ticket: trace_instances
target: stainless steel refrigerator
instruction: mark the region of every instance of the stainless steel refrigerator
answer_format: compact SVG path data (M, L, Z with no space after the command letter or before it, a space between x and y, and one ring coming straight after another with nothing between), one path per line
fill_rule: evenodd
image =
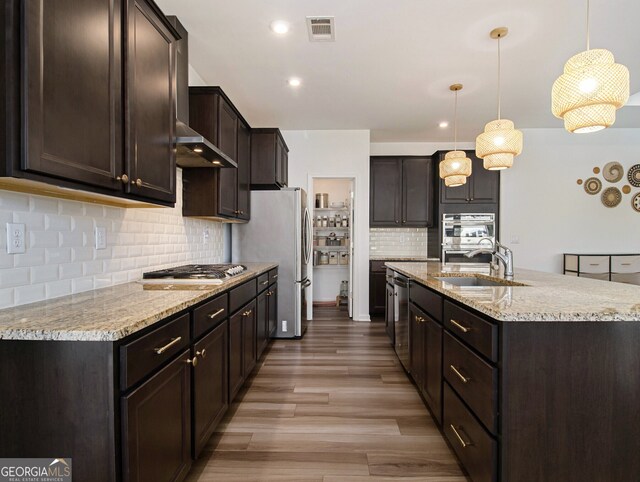
M307 205L307 194L302 188L290 188L277 191L251 191L251 220L246 224L234 224L232 230L232 262L273 262L279 264L278 279L278 320L275 338L301 338L306 330L307 319L306 290L310 287L311 283L307 276L307 267L311 261L312 247L311 217Z

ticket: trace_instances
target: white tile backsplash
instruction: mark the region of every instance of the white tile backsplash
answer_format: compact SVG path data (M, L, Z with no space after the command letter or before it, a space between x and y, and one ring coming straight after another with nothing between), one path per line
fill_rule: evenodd
M178 170L178 201L175 208L141 208L125 209L5 191L0 191L0 308L28 303L141 279L142 272L188 263L220 263L223 257L223 224L215 222L182 217L182 172ZM26 225L26 253L18 255L6 254L6 222L20 222ZM107 249L95 250L95 226L105 227L107 231ZM204 240L203 232L206 227L209 231L208 240Z
M369 239L370 237L370 255L383 256L427 256L427 228L370 228Z

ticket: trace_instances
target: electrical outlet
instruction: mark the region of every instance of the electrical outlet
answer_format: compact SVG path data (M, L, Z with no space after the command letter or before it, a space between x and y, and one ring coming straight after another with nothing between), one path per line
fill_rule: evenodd
M106 228L104 227L96 227L95 230L95 246L96 250L102 250L106 249Z
M208 241L210 236L210 232L209 228L204 228L203 231L203 244L207 244Z
M7 231L7 254L18 254L25 253L26 247L25 224L19 223L6 223Z
M287 332L287 320L282 320L282 332Z

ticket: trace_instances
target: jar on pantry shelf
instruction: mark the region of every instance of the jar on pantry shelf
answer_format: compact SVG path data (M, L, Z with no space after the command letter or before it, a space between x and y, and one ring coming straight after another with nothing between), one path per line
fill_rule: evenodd
M319 256L319 260L318 264L321 265L328 265L329 263L329 253L325 251L321 251Z

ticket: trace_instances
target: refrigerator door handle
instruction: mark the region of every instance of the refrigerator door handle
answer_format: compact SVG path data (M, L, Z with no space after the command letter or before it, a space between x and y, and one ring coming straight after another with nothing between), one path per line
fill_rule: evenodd
M308 279L306 279L302 284L302 286L301 286L303 289L308 287L311 286L311 281Z
M312 243L311 234L312 230L310 214L308 208L305 208L304 215L304 225L305 233L304 237L305 243L304 263L308 265L311 259Z

